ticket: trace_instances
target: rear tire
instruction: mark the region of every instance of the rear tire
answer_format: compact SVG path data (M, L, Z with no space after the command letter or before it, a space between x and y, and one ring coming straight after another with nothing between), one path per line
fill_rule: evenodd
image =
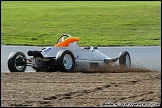
M13 52L9 55L8 62L8 68L10 71L11 72L24 72L25 71L27 66L27 62L25 54L22 52Z
M119 54L120 55L119 58L119 65L122 66L130 68L131 66L131 59L129 53L126 51L124 51Z
M75 66L75 60L74 56L72 52L68 50L64 50L66 51L59 51L56 57L56 64L57 70L64 72L72 72L74 70Z

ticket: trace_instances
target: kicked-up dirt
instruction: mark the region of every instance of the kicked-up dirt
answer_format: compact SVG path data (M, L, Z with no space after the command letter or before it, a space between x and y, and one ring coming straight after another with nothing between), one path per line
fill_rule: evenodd
M112 106L138 106L161 106L161 72L145 71L135 69L134 71L128 70L130 71L122 71L124 70L116 71L100 71L76 72L66 73L68 72L27 72L1 73L1 106L4 107L36 107L89 107Z

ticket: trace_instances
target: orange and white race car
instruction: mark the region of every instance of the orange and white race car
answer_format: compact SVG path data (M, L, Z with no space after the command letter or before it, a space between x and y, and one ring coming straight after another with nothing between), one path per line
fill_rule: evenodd
M27 66L31 66L37 72L44 72L42 71L50 72L54 72L59 71L66 72L81 71L85 71L95 67L101 67L106 64L111 64L116 62L119 61L119 65L127 67L131 67L131 60L128 51L123 51L119 53L119 57L113 58L111 58L109 57L97 50L97 47L90 46L88 47L79 47L77 43L77 42L81 39L77 37L73 37L67 34L63 34L65 35L60 36L57 41L55 45L56 46L46 47L38 51L29 51L27 52L28 56L31 56L31 58L26 58L26 55L22 52L21 51L17 52L13 52L9 55L8 62L8 67L11 73L12 72L23 72L25 71Z

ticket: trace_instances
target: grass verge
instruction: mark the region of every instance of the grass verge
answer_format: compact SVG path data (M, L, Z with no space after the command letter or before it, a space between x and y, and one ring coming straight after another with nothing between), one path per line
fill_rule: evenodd
M161 1L99 1L1 1L1 44L14 45L28 45L37 46L54 45L58 37L63 34L69 34L76 37L80 37L79 45L82 46L135 46L140 46L161 45Z

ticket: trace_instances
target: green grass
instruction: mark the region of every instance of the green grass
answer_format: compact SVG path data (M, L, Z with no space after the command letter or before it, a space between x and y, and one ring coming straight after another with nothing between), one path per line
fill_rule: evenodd
M82 46L135 46L161 45L161 1L1 1L1 44L14 45L32 45L37 46L54 45L58 37L64 34L69 34L76 37L80 37L79 45Z

